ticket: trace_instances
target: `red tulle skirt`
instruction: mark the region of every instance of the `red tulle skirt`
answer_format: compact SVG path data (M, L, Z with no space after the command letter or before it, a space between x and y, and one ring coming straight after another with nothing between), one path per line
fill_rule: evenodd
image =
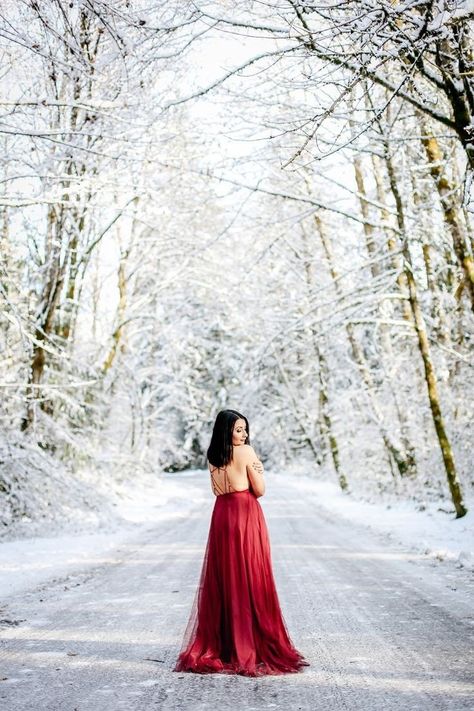
M216 496L200 578L179 656L173 671L185 671L199 673L226 673L250 676L273 675L296 672L309 664L292 644L280 607L273 575L268 532L262 508L250 489Z

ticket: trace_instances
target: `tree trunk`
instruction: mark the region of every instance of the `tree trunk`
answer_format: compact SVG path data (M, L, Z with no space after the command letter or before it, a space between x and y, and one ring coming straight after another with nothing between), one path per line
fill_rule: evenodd
M448 483L457 518L464 516L467 512L464 502L455 464L453 452L443 419L436 376L432 360L430 346L423 315L420 307L407 236L403 205L399 191L394 166L388 145L385 143L385 155L390 186L393 194L397 210L397 218L402 238L402 252L404 260L404 270L407 281L410 302L420 352L423 364L428 395L431 412L443 459Z
M354 360L357 365L363 381L366 386L366 390L373 413L378 424L384 445L396 464L399 474L403 476L411 471L412 463L403 448L394 442L391 434L385 424L383 415L378 404L373 378L357 338L353 325L348 323L346 329ZM320 217L315 214L315 223L333 280L336 293L340 294L339 276L335 267L330 240L325 230Z
M442 306L440 296L439 289L433 274L431 252L431 245L425 241L422 245L422 250L428 287L431 293L432 299L432 308L431 313L433 321L436 325L436 331L438 340L445 346L450 347L451 342L446 315Z
M333 425L330 409L328 386L329 378L329 370L326 357L320 344L321 338L313 328L310 328L312 343L318 363L319 397L319 415L321 423L321 431L322 439L327 441L333 464L338 479L339 485L342 491L348 491L348 481L342 469L340 461L338 444ZM312 288L314 284L314 276L309 257L312 256L312 251L309 245L306 230L302 226L302 235L305 248L305 257L304 268L306 281L308 288L309 296L311 296Z
M320 347L317 346L315 341L315 349L317 354L319 366L318 371L320 390L319 401L320 399L320 409L323 426L323 431L327 438L335 471L338 477L339 485L342 491L348 491L348 481L341 467L337 440L335 436L330 412L327 385L329 372L326 359Z
M34 422L36 400L45 412L53 413L53 402L42 397L40 389L47 360L46 342L53 343L52 336L60 337L67 341L72 334L72 319L76 309L78 268L77 259L80 237L84 230L87 197L81 201L76 187L78 179L87 173L84 154L71 151L62 154L53 144L51 151L52 156L58 164L58 173L65 176L60 182L61 188L60 201L48 209L45 245L45 277L36 318L35 340L26 391L26 411L21 424L21 430L27 430ZM102 30L99 26L93 27L94 14L83 8L79 14L79 32L78 39L87 72L52 72L49 76L52 92L58 104L57 111L51 115L50 129L62 133L61 139L67 143L71 133L82 138L82 147L89 149L94 141L89 127L95 116L78 105L83 97L91 98L95 62ZM78 51L71 48L69 33L74 33L73 28L66 25L62 58L65 64ZM60 297L66 283L65 320L60 324ZM60 107L63 102L72 102L66 121ZM83 127L89 128L82 136ZM39 14L39 5L36 10Z
M474 261L469 249L466 229L463 222L461 206L456 198L457 191L455 186L447 174L443 152L436 137L432 133L431 128L427 120L423 118L422 122L423 132L422 142L428 160L430 173L435 183L438 193L444 221L450 233L453 243L454 252L463 271L465 287L471 302L471 307L474 311Z
M406 473L416 476L416 452L410 438L408 421L404 410L400 405L397 388L393 387L390 369L386 363L387 359L393 358L392 344L389 329L382 323L380 330L381 353L380 363L385 373L387 382L390 388L398 417L401 442L405 453L407 465ZM374 229L368 222L369 217L367 196L364 179L362 161L358 153L353 160L361 210L365 220L364 227L368 256L375 257L377 251L374 236ZM375 176L377 200L382 205L381 212L382 222L386 227L388 250L392 252L396 249L396 241L391 230L388 229L389 215L381 171L376 156L372 154L372 164ZM406 281L401 266L401 261L398 256L392 255L392 267L396 268L398 273L397 282L402 294L406 295L407 289ZM392 302L385 300L380 304L379 310L383 321L384 317L392 313ZM405 298L402 303L403 316L408 320L412 319L409 305ZM376 277L382 275L382 268L379 263L372 265L372 276Z
M453 23L451 32L441 33L441 38L436 45L435 60L444 80L444 91L451 104L453 117L457 133L467 155L467 159L472 171L474 171L474 152L473 129L474 116L473 49L472 23L469 18L458 23Z
M118 270L118 280L119 300L117 310L117 325L112 335L112 344L102 366L102 371L105 375L111 367L114 361L121 343L127 305L127 292L126 263L127 253L121 255Z
M293 414L303 435L303 442L308 445L312 452L319 466L322 462L319 452L315 446L313 439L307 429L306 425L299 412L297 400L295 396L285 369L275 349L273 353L279 370L289 394L291 403L293 407Z
M403 268L402 260L397 251L398 245L396 237L392 230L386 230L386 243L391 259L391 264L397 275L396 279L401 294L405 297L402 302L402 314L404 319L410 322L412 321L412 316L410 307L407 296L407 283ZM377 199L382 206L386 206L385 186L380 163L380 159L376 155L372 155L372 163L376 185ZM387 207L381 207L381 213L383 224L388 225L389 221L389 213Z
M63 219L64 211L60 208L59 213L53 205L48 211L47 220L46 258L47 274L39 302L39 308L36 318L35 339L26 390L26 411L21 423L21 430L26 431L35 421L35 403L39 402L41 407L49 411L51 406L41 397L40 385L42 381L46 360L46 352L45 347L51 335L64 281L64 272L68 257L62 254L63 247L61 240L63 229Z
M353 164L355 177L358 193L360 208L364 221L363 226L366 243L367 252L370 258L375 259L377 250L374 237L374 228L370 220L369 205L367 199L367 195L365 185L362 161L359 153L355 153L353 157ZM372 262L370 266L371 272L373 277L377 277L381 272L380 264L376 262Z

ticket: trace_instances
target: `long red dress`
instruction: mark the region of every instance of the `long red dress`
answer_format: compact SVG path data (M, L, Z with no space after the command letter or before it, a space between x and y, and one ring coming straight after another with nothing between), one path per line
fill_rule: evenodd
M249 676L274 675L297 672L309 664L292 643L281 612L272 570L271 555L268 532L262 508L250 488L217 495L213 509L200 578L179 655L173 671L185 671L199 673L225 673Z

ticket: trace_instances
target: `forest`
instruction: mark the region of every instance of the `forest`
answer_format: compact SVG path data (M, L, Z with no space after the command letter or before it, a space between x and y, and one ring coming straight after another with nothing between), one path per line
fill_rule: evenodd
M474 57L472 0L193 0L4 0L0 12L1 73L0 78L0 520L5 527L18 519L53 516L91 498L97 482L204 467L213 422L219 409L234 408L250 419L250 441L270 471L298 472L333 481L349 496L436 502L456 519L466 514L474 485L472 460L474 291Z

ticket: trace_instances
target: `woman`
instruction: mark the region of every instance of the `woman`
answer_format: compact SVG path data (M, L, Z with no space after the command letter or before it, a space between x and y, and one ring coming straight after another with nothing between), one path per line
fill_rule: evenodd
M223 410L217 415L207 456L212 490L216 497L199 582L179 656L174 671L186 671L198 673L226 673L250 676L274 675L300 671L301 667L310 665L292 644L281 612L273 575L268 532L262 509L257 499L265 493L263 466L249 443L249 427L247 418L234 410Z

